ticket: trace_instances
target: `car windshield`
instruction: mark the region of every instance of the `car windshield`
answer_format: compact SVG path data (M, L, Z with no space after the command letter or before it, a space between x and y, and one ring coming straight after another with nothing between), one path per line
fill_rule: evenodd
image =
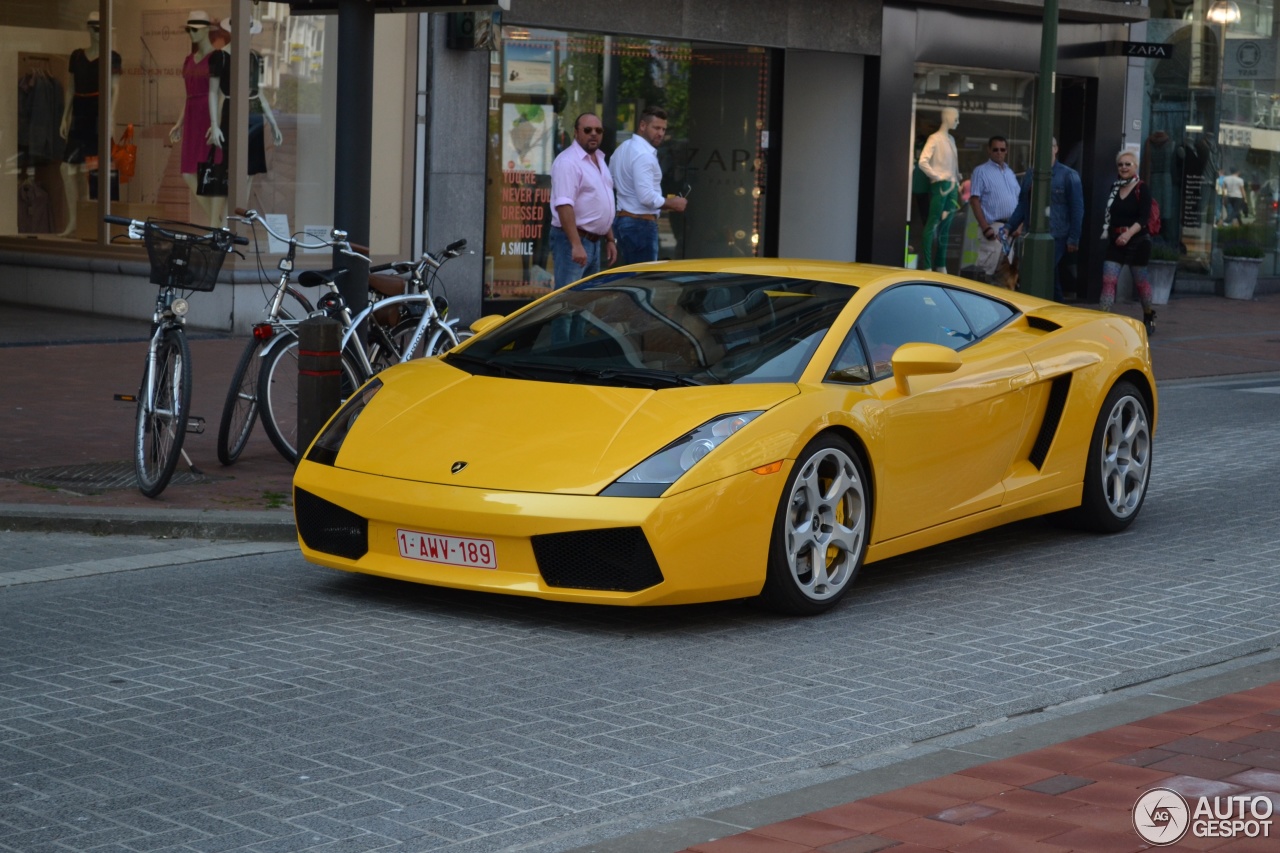
M834 320L857 290L854 286L802 279L725 273L654 271L600 276L560 292L477 339L463 350L444 357L449 364L473 373L525 379L658 388L694 385L796 381Z

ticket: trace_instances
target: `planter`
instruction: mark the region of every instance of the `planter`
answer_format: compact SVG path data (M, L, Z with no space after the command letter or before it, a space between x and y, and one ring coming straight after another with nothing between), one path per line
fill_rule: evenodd
M1151 260L1148 265L1148 275L1152 290L1152 304L1161 305L1167 304L1172 293L1177 265L1177 261L1159 260Z
M1246 300L1253 300L1262 259L1260 258L1245 258L1229 256L1224 256L1224 296L1231 299Z

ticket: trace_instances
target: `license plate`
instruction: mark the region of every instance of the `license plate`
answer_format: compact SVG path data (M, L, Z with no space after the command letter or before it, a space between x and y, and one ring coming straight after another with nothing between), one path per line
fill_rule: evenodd
M433 563L485 569L497 569L496 546L491 540L454 537L431 533L397 529L397 540L401 557Z

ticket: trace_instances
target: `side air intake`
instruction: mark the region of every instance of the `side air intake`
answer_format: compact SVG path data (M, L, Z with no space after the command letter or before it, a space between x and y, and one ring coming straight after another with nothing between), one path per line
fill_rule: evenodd
M1052 382L1041 427L1028 460L1038 469L1042 468L1061 421L1068 396L1072 375L1066 374L1055 378Z

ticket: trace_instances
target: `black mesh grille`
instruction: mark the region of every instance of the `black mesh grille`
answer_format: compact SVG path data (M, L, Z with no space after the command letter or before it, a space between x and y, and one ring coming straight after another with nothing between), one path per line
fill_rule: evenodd
M308 547L314 550L354 560L363 556L368 550L368 520L300 488L294 488L295 521L301 538Z
M1028 460L1038 469L1042 468L1059 425L1065 406L1071 382L1071 374L1065 374L1054 379L1051 386L1041 427Z
M662 583L664 578L642 530L638 526L532 536L532 544L542 577L549 586L556 587L634 592Z

